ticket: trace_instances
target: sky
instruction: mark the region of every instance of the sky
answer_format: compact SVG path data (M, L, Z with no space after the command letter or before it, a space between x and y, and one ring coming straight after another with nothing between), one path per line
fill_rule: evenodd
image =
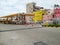
M37 6L43 7L47 9L52 9L54 6L54 4L59 4L60 6L60 0L0 0L0 16L4 16L16 13L21 13L26 12L26 4L31 2L35 2L36 3L36 7Z

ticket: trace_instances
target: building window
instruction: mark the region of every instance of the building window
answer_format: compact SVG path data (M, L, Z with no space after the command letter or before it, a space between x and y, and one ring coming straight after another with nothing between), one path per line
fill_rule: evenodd
M50 13L49 11L48 13Z

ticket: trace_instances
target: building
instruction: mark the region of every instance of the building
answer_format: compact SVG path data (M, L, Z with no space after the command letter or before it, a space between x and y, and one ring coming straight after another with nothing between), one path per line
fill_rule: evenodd
M51 15L43 15L43 19L44 21L48 21L51 20L49 21L53 20L53 16Z
M33 12L44 8L42 7L36 6L36 3L32 2L33 3L28 3L26 6L26 13L33 13Z
M44 9L43 13L45 10L45 15L44 13L42 17L43 19L42 20L44 21L42 21L45 26L46 22L48 22L48 24L53 24L53 10L49 9Z
M60 18L60 6L59 5L55 5L54 8L54 18Z
M25 14L25 19L26 23L32 23L33 21L34 14Z
M15 14L13 14L6 16L0 17L0 19L5 18L4 22L3 20L0 20L0 22L12 24L22 24L31 23L32 19L34 15L32 14L19 13Z
M54 7L54 21L56 24L60 24L60 6L55 4Z
M48 16L49 15L53 15L54 11L53 13L53 9L45 9Z
M47 21L48 23L49 24L53 24L53 16L51 15L43 15L43 24L45 25Z

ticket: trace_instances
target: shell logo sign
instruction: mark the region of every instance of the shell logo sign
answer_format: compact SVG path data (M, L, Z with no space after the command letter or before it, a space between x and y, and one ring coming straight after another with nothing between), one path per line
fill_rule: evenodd
M42 21L42 18L43 10L38 10L40 11L33 12L34 16L33 20L36 22L41 21Z

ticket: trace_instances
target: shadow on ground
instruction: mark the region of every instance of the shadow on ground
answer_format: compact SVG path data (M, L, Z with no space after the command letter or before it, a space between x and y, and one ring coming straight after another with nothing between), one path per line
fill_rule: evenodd
M41 41L37 42L35 42L34 45L49 45Z

